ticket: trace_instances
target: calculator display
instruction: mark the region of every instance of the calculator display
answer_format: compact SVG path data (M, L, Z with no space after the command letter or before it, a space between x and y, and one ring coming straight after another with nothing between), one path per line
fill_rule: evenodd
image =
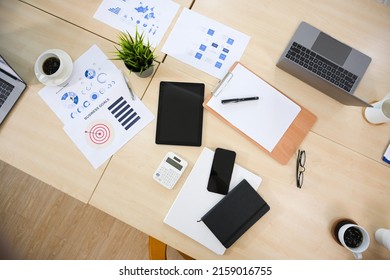
M182 168L183 167L171 158L169 156L166 160L167 164L168 163L180 171Z

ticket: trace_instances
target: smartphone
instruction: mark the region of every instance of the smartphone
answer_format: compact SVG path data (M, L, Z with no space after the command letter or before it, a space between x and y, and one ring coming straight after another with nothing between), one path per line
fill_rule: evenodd
M214 156L212 166L208 183L207 187L208 191L225 195L228 193L229 187L234 166L235 159L237 154L233 151L220 148L216 148Z

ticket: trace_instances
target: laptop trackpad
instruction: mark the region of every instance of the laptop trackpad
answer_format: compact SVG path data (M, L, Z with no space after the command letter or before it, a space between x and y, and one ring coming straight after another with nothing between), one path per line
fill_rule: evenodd
M317 38L312 47L312 49L327 58L341 66L343 65L348 56L352 49L352 48L340 42L326 34L321 31Z

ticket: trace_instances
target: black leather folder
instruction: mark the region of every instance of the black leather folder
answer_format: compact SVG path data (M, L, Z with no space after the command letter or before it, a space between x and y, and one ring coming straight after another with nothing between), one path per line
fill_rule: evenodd
M269 206L249 183L244 179L221 200L202 217L202 220L224 246L228 248L240 237L255 223L266 213L270 210Z

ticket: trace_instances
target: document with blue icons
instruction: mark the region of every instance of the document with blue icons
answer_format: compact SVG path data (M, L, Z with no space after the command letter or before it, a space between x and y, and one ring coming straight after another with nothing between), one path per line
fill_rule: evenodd
M114 89L115 80L109 80L109 75L118 69L113 63L96 45L94 45L82 55L74 62L73 71L69 81L65 86L61 86L51 87L47 86L38 91L41 97L53 111L64 125L79 118L79 115L83 112L99 105L104 96Z
M217 78L222 79L226 74L232 65L237 61L239 61L250 39L248 35L242 33L216 21L206 17L189 9L184 9L178 19L165 44L161 51L179 60L207 73Z
M128 89L120 69L108 76L111 81L115 81L112 92L104 97L94 106L92 110L85 110L79 116L77 121L68 124L63 127L65 131L79 149L96 169L107 160L125 144L154 119L154 116L142 102L138 97L132 100Z
M64 130L78 148L94 167L98 168L125 144L153 120L154 116L151 112L136 95L132 97L123 74L104 54L97 46L93 46L74 63L74 70L68 84L63 87L44 87L39 93L42 98L57 115L64 125Z
M180 5L170 0L144 0L140 1L120 0L103 0L95 14L93 17L121 31L127 31L134 36L137 28L140 33L144 33L145 37L148 38L152 47L156 47L160 42L180 7Z

